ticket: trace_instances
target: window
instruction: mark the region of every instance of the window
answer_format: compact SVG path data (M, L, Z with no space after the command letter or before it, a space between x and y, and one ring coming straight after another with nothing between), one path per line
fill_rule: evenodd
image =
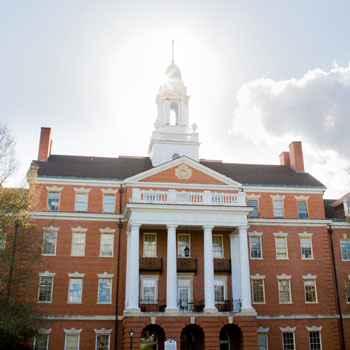
M42 255L56 255L56 249L57 237L57 233L55 232L44 232L43 238Z
M320 332L316 331L318 332L309 332L309 336L310 350L320 350L322 349L321 340Z
M154 233L144 233L143 255L145 257L156 257L157 255L157 247L156 234Z
M302 259L313 259L312 244L311 237L301 237L300 240L301 249L301 253Z
M157 285L158 281L157 277L141 277L142 298L142 303L156 303L157 301Z
M51 211L58 211L59 209L60 196L60 192L49 192L48 195L48 210Z
M52 301L53 277L51 276L47 276L43 275L45 276L40 276L39 287L39 292L38 301L44 303L49 303Z
M34 350L47 350L48 348L48 335L46 334L38 334L38 335L34 337Z
M104 194L103 197L103 211L106 213L112 213L114 212L115 204L115 195L113 194Z
M190 250L190 235L188 234L178 234L178 256L181 257L185 257L185 252L184 250L187 246Z
M250 212L248 216L251 217L257 217L259 216L258 207L258 200L256 199L248 199L248 206L253 207L254 207L254 210L251 212Z
M140 337L140 349L145 350L158 350L158 339L157 335L154 331L150 330L143 330Z
M179 308L181 312L192 312L193 310L192 295L192 280L189 278L178 278L177 290L178 294L178 300Z
M283 212L283 200L273 200L273 209L274 217L277 218L282 218L284 217Z
M82 278L70 278L69 281L69 285L68 302L71 303L81 303L82 301L82 290L83 282Z
M1 255L4 251L6 246L6 233L5 233L1 231L0 232L0 253Z
M349 280L345 282L345 291L346 299L347 303L350 303L350 280Z
M276 259L288 259L287 239L287 237L276 236L275 238L276 252Z
M288 279L281 279L278 281L279 293L279 303L283 304L284 303L291 303L291 299L290 280Z
M295 349L294 340L294 333L290 332L284 332L283 335L283 350L293 350Z
M212 236L213 246L213 258L223 258L224 254L223 253L223 236L221 235L214 235Z
M75 202L75 210L79 212L86 212L87 210L87 206L88 194L86 193L76 193Z
M341 240L340 242L341 248L341 252L343 262L344 261L350 261L350 240Z
M226 298L226 279L224 278L215 278L214 281L214 289L215 299L215 303L224 303Z
M298 213L298 217L303 219L304 218L308 218L307 202L304 200L299 200L297 201Z
M253 299L253 303L257 304L258 303L265 303L264 292L264 280L262 279L252 279L252 289Z
M249 237L250 249L250 255L251 259L260 259L262 258L261 241L261 237L259 236L251 236Z
M110 335L108 334L97 334L96 337L96 350L109 350L110 339Z
M178 104L176 102L172 102L170 106L170 122L169 120L170 125L174 125L172 126L178 125Z
M85 242L86 234L84 233L73 232L72 237L72 246L71 255L74 256L84 256L85 254Z
M268 350L267 334L265 333L258 333L258 350Z
M98 282L98 303L111 303L112 283L112 279L110 278L100 278Z
M113 257L114 243L114 235L109 233L101 233L100 252L100 256L103 257Z
M65 346L65 350L79 350L80 335L78 334L66 334Z
M312 280L304 280L305 301L307 303L315 303L317 302L316 285L316 280L314 279L310 279Z

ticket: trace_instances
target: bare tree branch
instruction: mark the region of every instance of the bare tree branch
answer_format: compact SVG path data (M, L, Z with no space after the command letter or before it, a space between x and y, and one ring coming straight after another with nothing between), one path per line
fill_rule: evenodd
M12 175L13 175L18 168L18 162L15 151L15 141L8 129L5 125L0 124L0 186Z

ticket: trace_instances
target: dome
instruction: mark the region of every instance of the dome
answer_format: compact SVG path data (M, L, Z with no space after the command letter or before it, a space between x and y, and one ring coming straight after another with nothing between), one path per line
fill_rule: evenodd
M174 63L171 63L167 69L166 68L165 75L166 79L172 81L177 81L181 82L182 80L182 78L180 70Z

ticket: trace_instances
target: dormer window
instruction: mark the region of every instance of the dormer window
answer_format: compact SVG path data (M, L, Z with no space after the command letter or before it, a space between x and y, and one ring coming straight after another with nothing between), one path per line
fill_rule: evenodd
M172 102L170 106L170 125L174 126L177 125L178 125L178 104L176 102Z

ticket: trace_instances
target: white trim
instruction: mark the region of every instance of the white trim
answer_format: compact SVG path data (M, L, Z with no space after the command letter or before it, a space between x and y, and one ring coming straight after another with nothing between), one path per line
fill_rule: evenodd
M287 326L285 327L280 327L280 330L283 332L295 332L296 327L291 327Z
M74 191L77 193L81 193L88 194L90 192L91 188L85 189L87 188L80 187L82 188L74 188Z
M114 232L117 230L113 230L111 229L108 228L104 229L100 229L100 244L99 257L106 258L113 258L114 256L114 240L115 242L114 236ZM112 244L111 242L112 248L112 254L110 255L103 255L102 252L102 235L110 235L112 238Z
M267 328L259 327L257 330L258 333L265 333L269 332L269 328Z
M90 316L82 315L47 315L43 316L44 319L55 320L68 320L81 321L79 320L88 321L97 321L95 320L104 321L111 321L116 320L116 316L110 315L88 315ZM125 316L121 316L123 319L124 317ZM119 319L120 315L118 318Z
M317 275L313 275L309 274L308 275L304 275L301 277L305 280L313 280L317 279Z
M76 328L66 329L64 327L64 332L67 334L81 334L82 330L83 329L74 329Z
M114 274L109 274L105 272L103 273L105 274L98 274L98 283L97 300L97 304L112 304L112 300L113 284L113 278ZM99 301L100 284L100 280L106 280L104 279L109 279L111 280L110 293L110 300L106 302L107 301Z
M37 184L55 184L62 185L85 186L94 186L99 187L106 186L104 187L111 186L119 186L125 182L118 180L110 180L112 179L107 180L102 178L92 179L84 179L68 177L64 178L65 177L50 177L38 176L35 182Z
M246 198L250 200L259 200L261 196L261 194L257 195L253 193L252 194L246 193Z
M257 186L245 184L244 183L243 188L245 192L251 192L272 193L286 193L291 194L295 193L306 194L321 194L323 195L326 190L326 188L316 187L312 187L302 186L298 187L290 186L267 186L269 185L261 186Z
M86 273L73 272L75 273L68 273L68 276L71 278L84 278L85 274Z
M266 219L262 218L258 218L248 217L248 221L250 225L257 225L280 226L313 226L321 227L328 226L330 223L333 227L333 223L332 220L324 220L302 219L294 219L276 218ZM350 223L349 226L343 227L338 227L341 228L350 228Z
M323 327L322 326L316 327L318 326L314 326L310 327L306 326L306 329L310 332L321 332Z
M261 238L262 237L262 233L258 233L256 234L252 233L248 233L249 245L249 256L251 260L263 260L262 240ZM260 244L260 257L252 257L251 251L251 238L259 238Z
M42 277L53 277L57 274L55 273L51 273L47 271L43 273L39 273L39 276Z
M102 193L104 194L108 194L113 195L113 194L115 195L118 191L120 189L113 189L109 188L107 189L101 189Z
M275 238L275 244L276 260L289 260L288 242L287 239L288 233L284 233L280 232L279 234L275 234L274 232ZM286 256L284 257L278 256L277 250L277 246L276 241L278 239L282 239L280 238L284 239L285 243Z
M273 199L271 200L278 200L283 202L283 201L285 197L285 195L281 195L277 194L275 195L271 195L269 196Z
M147 302L150 304L157 303L158 297L158 289L159 275L140 275L140 280L141 288L140 295L142 300L144 300L145 299L144 294L144 280L151 280L155 281L155 293L154 300L150 302Z
M86 275L84 274L80 274L76 272L73 274L69 274L68 272L68 275L75 275L73 276L69 276L68 287L67 304L82 304L83 288L83 278L84 276L81 277L77 275ZM69 300L70 296L70 289L72 280L75 280L73 279L79 280L77 279L81 280L81 289L80 300L78 301L71 301Z
M113 330L114 329L108 329L102 328L100 329L94 329L95 334L100 335L107 334L111 334Z
M109 273L105 272L102 274L97 274L98 278L113 278L114 276L114 274Z
M337 314L302 314L300 315L296 314L292 315L257 315L256 318L259 319L263 320L267 320L294 319L339 319L339 315ZM346 314L341 317L345 318L350 318L350 314L348 315L347 316Z
M298 235L302 238L311 238L313 234L314 233L310 233L305 232L301 233L298 233Z
M73 228L71 228L72 232L75 233L86 233L88 229L89 228L82 228L80 225L79 227Z
M259 277L255 278L253 277L255 276L251 276L251 285L252 303L255 304L266 304L265 286L265 281L264 283L265 276L255 275ZM263 300L262 302L258 302L254 300L254 287L253 289L254 284L253 283L255 280L262 281L263 295Z
M288 233L286 233L279 231L281 232L275 233L272 234L276 237L287 237L288 235Z
M39 331L40 334L44 334L47 335L51 333L52 329L53 328L48 329L40 328Z
M250 278L253 279L265 279L266 276L264 275L257 274L255 275L251 275Z
M47 191L50 192L60 192L62 191L64 187L50 186L46 186Z
M248 236L258 236L260 237L264 234L262 232L252 231L254 232L248 232Z
M100 233L109 234L114 234L116 231L116 229L112 229L108 227L107 227L103 229L99 229Z
M55 232L57 233L60 228L59 227L55 227L51 225L47 227L42 227L45 232Z
M291 276L287 276L283 274L284 275L279 276L275 276L278 278L278 288L279 300L279 304L291 304L293 303L292 299L291 286ZM289 298L290 300L286 302L282 301L281 300L281 294L280 285L280 281L288 281L289 289Z
M297 201L307 201L309 198L309 196L305 196L301 195L299 196L294 196Z
M143 232L143 240L142 253L142 257L149 258L156 258L157 256L157 233L155 232ZM154 235L155 237L155 255L153 256L145 256L145 235Z
M70 212L48 211L36 211L31 213L33 218L37 219L52 220L79 220L79 221L83 220L106 221L110 221L114 223L118 220L126 221L122 214L104 213L98 213L76 212Z
M215 280L223 280L224 282L223 287L224 285L224 300L223 302L219 302L215 301L215 304L220 304L224 302L226 299L227 301L227 276L223 275L214 275L214 294L215 292Z
M276 278L280 280L290 280L292 276L290 275L285 275L284 273L281 275L277 275Z
M43 235L42 247L42 251L41 255L44 256L56 256L57 247L57 243L58 229L54 231L48 230L44 230ZM47 234L54 234L55 236L55 243L54 252L50 254L51 253L44 253L44 249L45 235ZM5 238L6 238L6 234L5 233ZM5 239L5 244L6 242L6 240Z

